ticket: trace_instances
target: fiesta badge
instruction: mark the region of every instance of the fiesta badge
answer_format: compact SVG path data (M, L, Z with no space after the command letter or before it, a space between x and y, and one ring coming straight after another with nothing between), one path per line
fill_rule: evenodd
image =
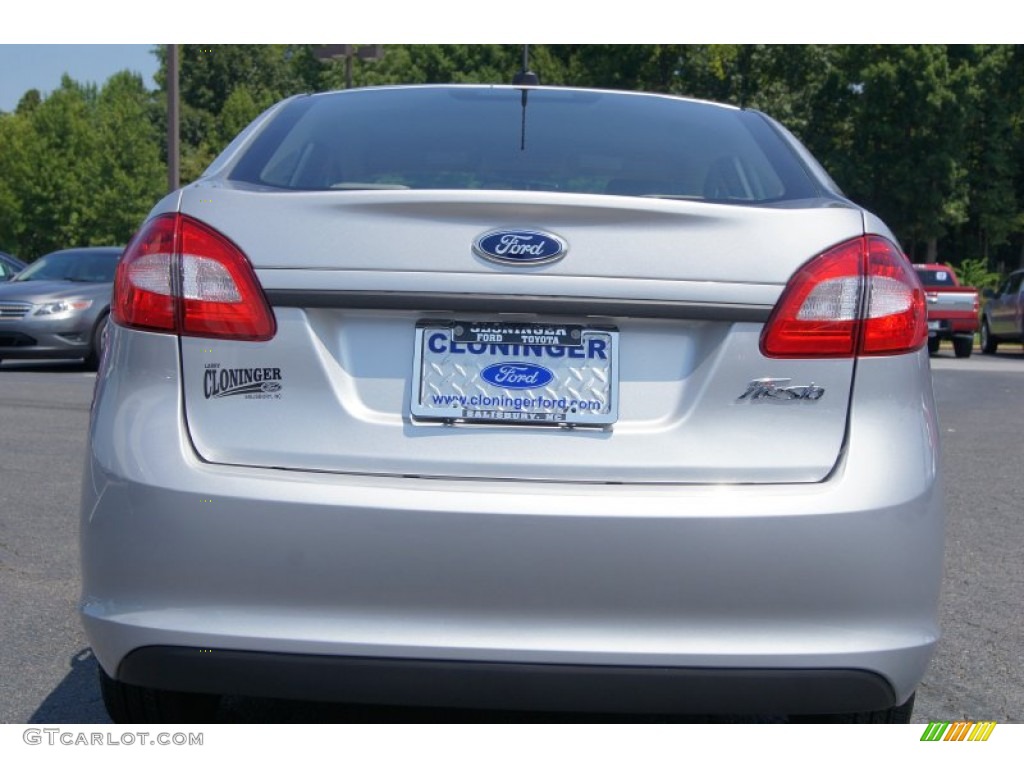
M488 232L479 236L473 243L473 249L476 254L493 262L524 266L531 266L550 263L564 256L568 249L567 243L557 236L544 232L529 230L501 229Z

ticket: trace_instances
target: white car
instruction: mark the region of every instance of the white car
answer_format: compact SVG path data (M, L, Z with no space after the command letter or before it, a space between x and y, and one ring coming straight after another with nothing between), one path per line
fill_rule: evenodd
M99 664L107 709L118 723L212 718L220 694L431 705L621 712L779 713L807 718L905 722L936 642L944 519L922 287L885 224L847 199L802 146L778 123L756 111L658 95L538 87L428 86L366 89L291 98L269 109L232 143L199 180L159 202L127 249L116 279L108 353L97 384L82 502L82 617Z

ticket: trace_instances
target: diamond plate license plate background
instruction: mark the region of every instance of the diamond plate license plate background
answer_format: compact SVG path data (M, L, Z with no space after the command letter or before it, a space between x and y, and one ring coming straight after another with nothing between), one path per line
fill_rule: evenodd
M617 331L602 329L584 329L583 345L574 352L586 357L571 357L570 347L548 347L479 343L453 345L450 326L424 326L417 329L416 352L411 410L415 417L472 421L561 423L587 425L609 425L617 419ZM488 366L500 363L528 363L545 367L554 377L546 385L528 389L504 388L486 381L481 374Z

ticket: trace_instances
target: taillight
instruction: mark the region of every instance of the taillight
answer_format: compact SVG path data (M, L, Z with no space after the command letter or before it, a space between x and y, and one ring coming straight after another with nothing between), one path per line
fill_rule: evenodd
M768 357L851 357L855 355L882 355L908 352L921 348L927 339L926 306L924 291L909 262L891 242L879 236L865 236L842 243L805 264L790 281L766 324L761 337L761 352Z
M166 214L150 219L130 242L117 269L111 312L115 322L128 327L192 336L264 341L271 339L276 332L276 323L249 261L240 249L220 233L198 221L182 214Z
M921 348L928 339L926 299L923 288L908 259L889 240L876 236L866 237L867 308L863 321L863 331L859 353L863 355L879 355L903 353Z

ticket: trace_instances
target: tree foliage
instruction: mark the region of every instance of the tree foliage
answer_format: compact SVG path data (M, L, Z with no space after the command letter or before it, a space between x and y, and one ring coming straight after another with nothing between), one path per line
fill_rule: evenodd
M545 84L649 91L713 100L764 111L780 120L808 145L848 195L888 221L907 252L917 260L978 261L985 267L1003 271L1024 262L1024 48L1004 45L913 46L785 45L598 45L554 44L529 47L529 64ZM27 91L13 114L0 114L0 247L32 258L51 248L88 243L123 242L163 191L166 159L165 48L159 46L158 90L148 93L137 76L120 72L99 89L66 80L47 96ZM346 61L319 59L312 45L182 45L180 49L181 161L183 180L195 179L231 138L268 106L290 95L345 87ZM353 86L455 82L508 83L523 63L521 45L386 45L379 60L351 59L350 72Z
M160 193L165 173L160 158L160 138L153 121L152 94L148 92L139 76L124 71L111 77L103 88L82 85L65 76L60 87L43 100L24 99L14 114L0 116L0 247L31 259L55 249L80 245L124 244Z
M947 262L947 266L953 269L957 276L958 281L963 285L976 287L979 292L987 288L994 289L998 286L1001 280L999 273L990 271L985 259L968 259L961 260L959 265L955 266Z

